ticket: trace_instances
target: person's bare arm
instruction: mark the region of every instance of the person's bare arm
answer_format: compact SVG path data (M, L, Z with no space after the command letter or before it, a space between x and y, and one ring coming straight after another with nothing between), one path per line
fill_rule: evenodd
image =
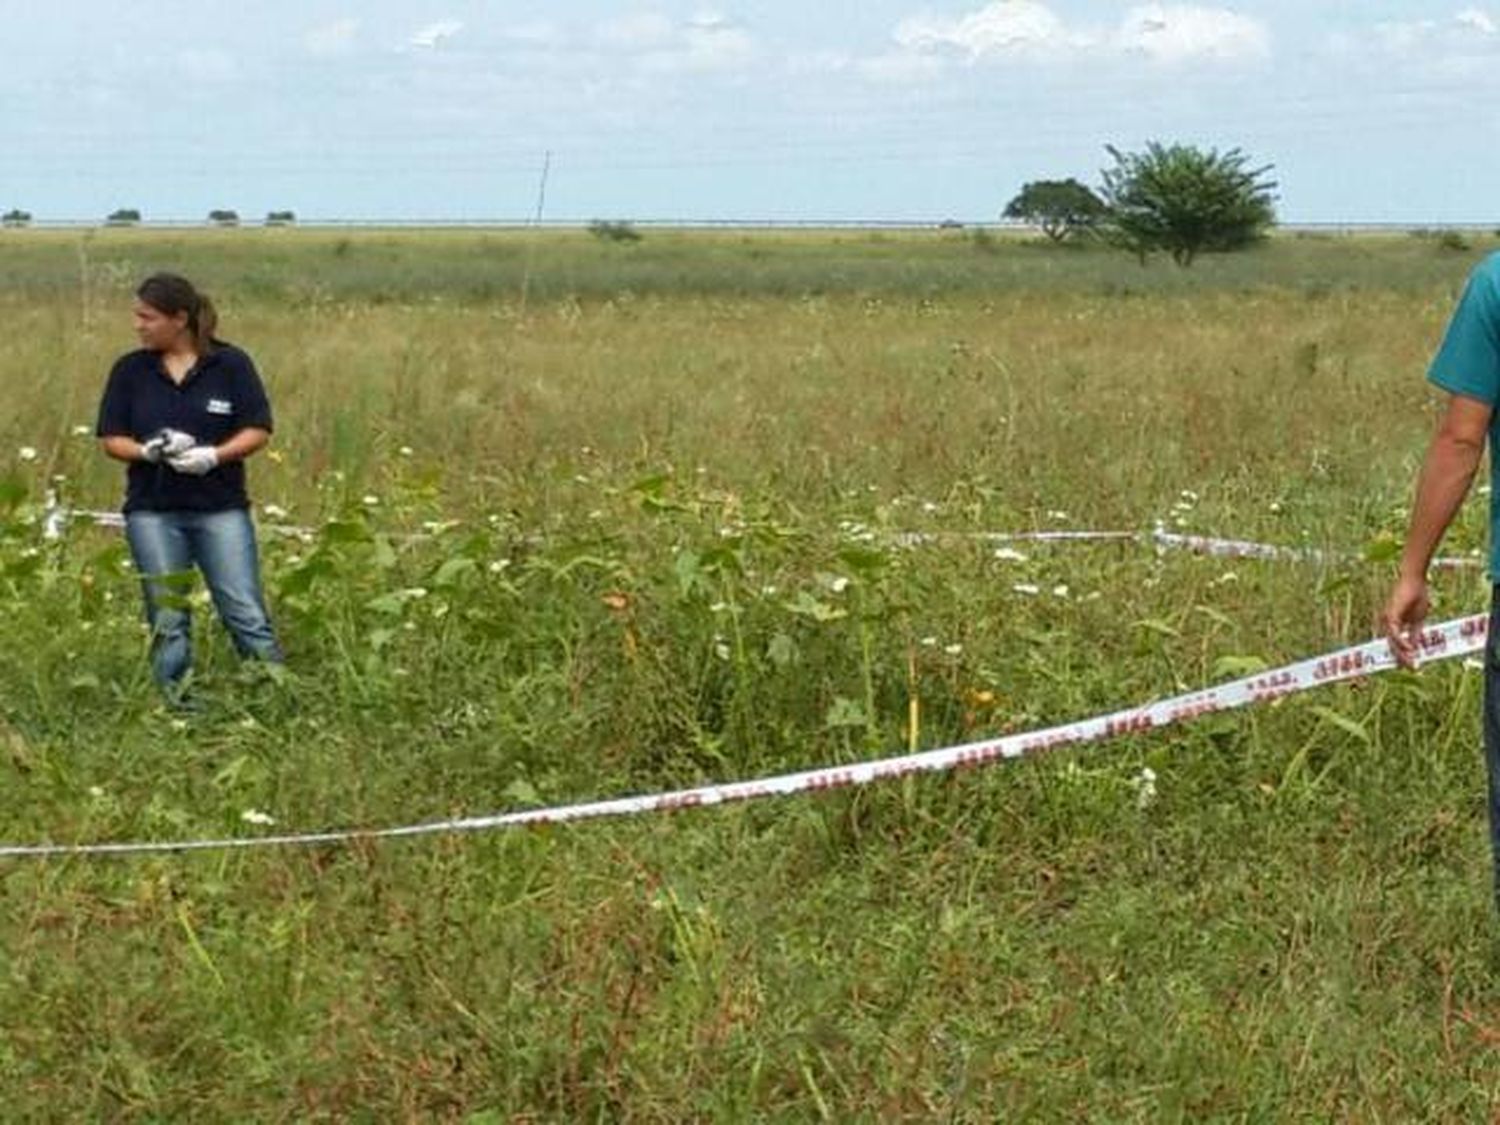
M247 427L235 433L231 438L215 447L219 463L246 459L266 446L270 439L270 432L262 427Z
M101 446L104 452L110 457L120 461L129 462L145 460L142 444L133 438L126 435L110 435L101 439Z
M1383 613L1383 624L1394 656L1404 667L1413 667L1418 649L1417 636L1429 610L1427 570L1441 540L1466 497L1483 454L1493 407L1476 399L1453 394L1427 451L1419 477L1416 499L1397 580Z

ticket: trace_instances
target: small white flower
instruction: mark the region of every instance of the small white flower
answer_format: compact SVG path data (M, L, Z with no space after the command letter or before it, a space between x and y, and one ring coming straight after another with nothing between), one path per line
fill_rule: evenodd
M1280 514L1283 509L1282 504L1278 501L1272 501L1269 506L1269 511L1274 514Z
M244 811L241 815L241 820L248 824L263 826L270 826L276 823L275 818L267 813L252 808Z
M1488 485L1483 485L1478 490L1479 495L1484 496L1489 496L1492 492L1492 486Z
M373 494L367 494L362 497L362 502L365 506L370 507L378 506L380 502L379 497Z
M80 437L87 437L92 435L93 431L91 427L83 424L72 426L71 432L73 436Z
M171 719L170 726L177 731L185 731L188 727L188 723L186 719Z
M1463 667L1470 670L1483 671L1485 666L1482 660L1475 658L1466 658L1463 662Z
M403 457L412 457L414 452L411 447L403 445L398 450L399 455Z
M1027 562L1027 556L1023 553L1013 548L1007 547L1003 547L994 551L993 557L997 560L1001 561L1018 562Z
M710 613L719 614L727 611L729 607L728 604L722 601L717 601L709 606Z
M1062 510L1049 510L1046 514L1049 519L1058 522L1064 522L1071 518L1067 512Z
M778 592L778 587L774 585L766 585L761 588L761 596L768 597L775 596Z
M97 785L89 786L88 792L90 796L97 799L105 796L105 790L101 787Z
M488 568L491 573L498 574L503 572L511 565L512 561L508 558L501 558L490 562Z
M1189 502L1183 501L1179 501L1173 504L1173 511L1181 513L1189 513L1194 510L1195 505Z
M950 656L959 656L963 651L963 646L958 643L952 643L943 647L944 653Z
M933 648L937 646L937 638L933 636L925 636L921 638L919 642L922 647Z
M921 506L921 510L925 513L931 514L939 511L939 505L931 501L924 501Z
M1188 521L1183 516L1179 515L1173 517L1173 525L1179 528L1183 528L1188 526Z
M728 644L722 641L717 641L714 646L714 653L719 660L727 662L730 658L730 649Z
M24 462L31 462L36 460L38 456L38 452L34 447L28 446L23 446L19 448L17 455L20 460Z
M1062 599L1067 599L1070 595L1070 588L1065 584L1059 584L1052 589L1052 595L1057 598Z
M1199 494L1192 490L1185 489L1180 492L1180 497L1184 500L1196 503L1199 499Z
M1012 585L1012 592L1026 596L1037 596L1041 592L1040 587L1034 584L1026 583Z
M587 515L588 520L601 520L604 514L602 510L595 509L590 511Z
M573 479L575 483L582 484L587 484L591 483L590 478L585 474L576 474Z
M413 600L419 600L428 596L428 589L418 586L406 588L403 592L405 596Z
M262 508L263 514L270 519L285 519L288 515L287 510L275 504L265 504Z
M1131 781L1136 793L1136 801L1138 809L1144 809L1150 806L1157 798L1157 774L1147 766Z
M1101 591L1094 591L1084 597L1083 601L1092 602L1101 600L1103 596Z
M829 586L830 590L836 594L841 594L850 586L850 579L845 576L836 576L830 581Z

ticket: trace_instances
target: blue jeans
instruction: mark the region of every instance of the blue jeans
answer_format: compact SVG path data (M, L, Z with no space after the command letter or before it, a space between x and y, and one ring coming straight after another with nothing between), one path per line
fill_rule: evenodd
M280 664L285 660L270 623L261 588L254 527L246 509L212 511L133 511L126 516L126 534L135 565L142 578L147 618L151 628L151 664L156 682L169 689L180 683L191 665L191 613L187 603L193 566L201 571L214 604L240 655Z

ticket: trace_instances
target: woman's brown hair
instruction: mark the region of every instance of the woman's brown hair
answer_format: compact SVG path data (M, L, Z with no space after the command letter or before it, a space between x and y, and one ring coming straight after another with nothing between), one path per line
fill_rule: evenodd
M174 316L180 313L187 313L187 328L193 338L196 352L201 356L209 355L219 343L214 336L217 325L217 313L211 300L183 276L163 272L151 275L142 282L136 292L137 299L168 316Z

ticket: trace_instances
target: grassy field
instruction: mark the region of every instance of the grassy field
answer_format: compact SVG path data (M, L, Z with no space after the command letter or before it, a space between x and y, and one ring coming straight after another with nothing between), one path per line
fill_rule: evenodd
M0 418L0 841L82 841L262 833L247 811L290 831L403 823L857 760L1108 711L1370 637L1390 565L1231 563L1120 546L1029 548L1016 560L975 543L898 549L891 532L1167 527L1356 552L1397 538L1437 403L1421 378L1467 270L1492 244L1459 250L1422 238L1290 238L1191 270L960 232L894 235L648 234L628 247L565 234L244 232L0 232L0 310L13 328L0 367L11 406ZM1500 1007L1479 752L1479 673L1456 662L1030 762L843 793L631 821L338 849L0 865L0 1084L14 1120L224 1121L861 1120L1476 1120L1496 1106ZM129 290L142 273L170 265L196 277L219 298L224 333L259 360L278 412L277 440L250 471L260 519L316 527L312 541L263 532L264 576L292 667L285 685L237 667L217 627L200 620L201 716L164 712L147 678L137 590L117 536L86 526L47 544L36 523L48 487L85 509L118 504L120 477L87 436L108 362L129 346ZM1489 588L1472 572L1435 581L1440 617L1484 609ZM1482 549L1486 514L1476 498L1446 550ZM1158 795L1142 802L1135 780L1149 766Z

